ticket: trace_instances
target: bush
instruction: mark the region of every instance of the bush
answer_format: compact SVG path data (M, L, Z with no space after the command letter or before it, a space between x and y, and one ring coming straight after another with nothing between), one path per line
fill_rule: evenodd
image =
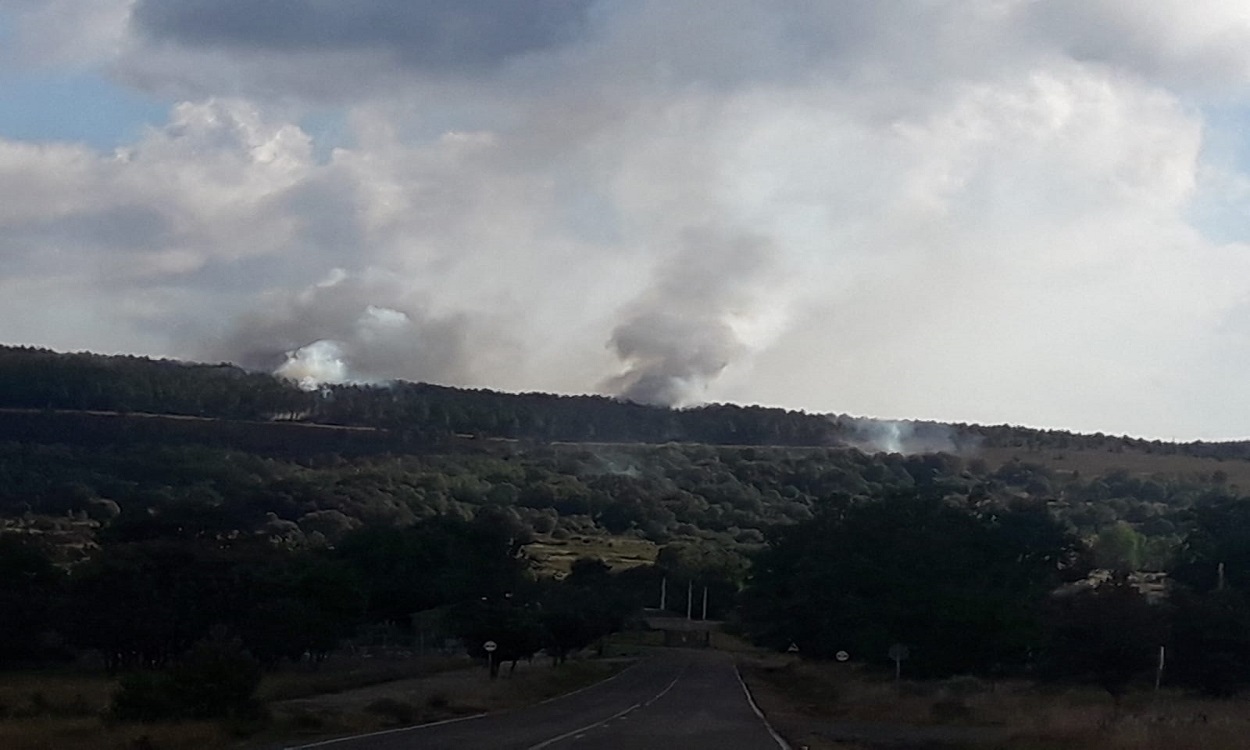
M372 713L388 718L394 723L401 726L413 724L416 720L417 714L415 707L408 703L390 698L381 698L370 703L365 710Z
M112 703L111 714L116 719L148 722L175 719L258 718L263 711L253 696L262 676L258 662L245 652L237 641L213 639L199 643L173 668L165 672L136 672L122 677Z
M437 692L429 695L426 700L427 707L437 710L446 709L450 704L449 699L445 693Z
M260 664L241 648L239 641L210 640L199 643L171 672L173 692L187 717L200 719L223 718L248 718L256 716L260 709L253 696L262 677Z
M119 690L114 696L110 711L113 717L121 720L150 722L173 718L178 715L178 706L171 689L171 680L168 674L151 672L137 672L122 676L119 680Z

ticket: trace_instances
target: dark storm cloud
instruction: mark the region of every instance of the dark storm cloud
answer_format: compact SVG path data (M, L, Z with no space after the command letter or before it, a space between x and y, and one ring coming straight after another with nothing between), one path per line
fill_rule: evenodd
M554 47L576 38L585 26L586 11L593 0L319 0L139 0L131 20L139 30L156 39L191 46L222 46L253 51L324 52L339 50L378 50L391 53L408 65L439 70L481 69L496 66L514 57Z

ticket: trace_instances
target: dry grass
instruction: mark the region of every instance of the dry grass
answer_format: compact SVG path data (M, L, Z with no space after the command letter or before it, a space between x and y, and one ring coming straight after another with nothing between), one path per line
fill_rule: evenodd
M1138 476L1209 482L1215 472L1224 472L1228 484L1250 489L1250 460L1224 460L1128 450L1119 453L1102 450L1087 450L1053 449L1031 450L1023 448L984 448L977 455L992 468L996 468L1015 459L1048 467L1053 473L1070 475L1076 471L1083 477L1095 477L1119 469Z
M519 664L515 675L507 676L508 666L498 680L489 680L484 668L453 671L305 699L282 702L271 706L281 733L307 739L319 736L363 732L526 706L567 693L611 676L630 662L621 660L594 660L572 661L555 668L544 660Z
M314 671L297 668L265 677L258 695L270 705L274 719L267 724L184 722L146 725L111 722L103 718L116 683L104 675L64 673L8 673L0 676L0 747L4 750L208 750L245 745L266 746L294 737L361 732L525 705L565 693L609 676L624 666L622 661L575 661L554 670L545 663L521 664L512 679L487 680L485 670L471 665L463 658L441 657L398 661L337 659Z
M149 725L105 721L104 716L116 687L115 681L102 673L47 672L15 672L0 675L0 748L7 750L187 750L193 748L223 748L238 742L241 734L253 728L209 722L185 722Z
M87 674L51 671L47 672L15 672L0 675L0 718L87 717L99 715L108 705L115 683L103 674Z
M295 666L265 676L258 690L257 696L264 702L285 700L337 692L458 669L463 669L471 663L464 656L434 656L397 660L375 659L352 659L340 656L332 659L319 667Z
M213 723L186 723L154 725L123 724L110 726L95 718L63 719L43 718L0 720L0 746L8 750L196 750L228 747L238 741L225 727Z
M1166 691L1158 695L1146 691L1126 697L1118 707L1105 691L1078 688L1048 689L1024 682L987 683L969 678L927 682L906 682L897 688L890 679L849 665L804 663L793 659L752 657L743 659L743 673L767 711L783 729L788 726L802 744L813 749L855 747L822 738L819 728L862 723L888 731L892 726L904 740L910 728L942 726L993 729L983 736L970 735L961 745L1008 750L1240 750L1250 745L1250 701L1243 699L1220 701L1197 698Z
M526 554L537 563L542 571L562 576L569 572L574 561L586 557L601 559L615 570L630 568L654 563L659 547L651 541L629 537L608 537L577 536L561 540L544 537L526 546Z

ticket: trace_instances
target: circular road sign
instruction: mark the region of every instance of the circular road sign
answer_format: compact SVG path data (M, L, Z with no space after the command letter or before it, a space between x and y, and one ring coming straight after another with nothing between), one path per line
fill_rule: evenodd
M493 640L487 640L483 645L483 649L488 653L496 651L498 646Z
M849 653L844 650L839 650L835 655L835 659L839 662L844 662L848 661L850 657Z

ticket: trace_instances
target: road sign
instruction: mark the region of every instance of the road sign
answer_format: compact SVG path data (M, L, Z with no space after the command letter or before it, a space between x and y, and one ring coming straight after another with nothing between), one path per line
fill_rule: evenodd
M487 653L491 653L497 650L497 644L492 640L488 640L483 644L483 648Z
M848 661L850 657L849 653L844 650L839 650L835 655L835 659L840 662L844 662Z
M787 649L787 652L791 653L795 653L799 652L799 648L796 643L792 642Z

